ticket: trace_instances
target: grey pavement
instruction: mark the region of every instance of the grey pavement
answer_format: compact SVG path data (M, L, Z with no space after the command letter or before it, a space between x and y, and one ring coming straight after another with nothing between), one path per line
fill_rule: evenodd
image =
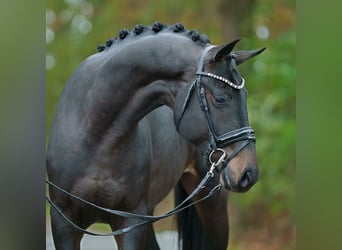
M81 250L117 250L117 246L113 237L100 237L85 235L81 242ZM177 249L177 232L173 231L164 231L157 234L157 240L161 249L162 250L173 250ZM46 238L46 250L55 250L51 233L47 229Z

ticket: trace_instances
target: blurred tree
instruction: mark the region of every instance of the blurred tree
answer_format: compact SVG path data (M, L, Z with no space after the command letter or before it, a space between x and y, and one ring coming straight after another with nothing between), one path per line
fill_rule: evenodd
M218 2L218 7L217 9L220 16L220 21L223 39L228 41L236 39L238 37L243 37L247 33L251 33L251 29L253 26L251 17L253 12L253 8L255 4L255 0L241 0L237 1L231 0L222 0Z

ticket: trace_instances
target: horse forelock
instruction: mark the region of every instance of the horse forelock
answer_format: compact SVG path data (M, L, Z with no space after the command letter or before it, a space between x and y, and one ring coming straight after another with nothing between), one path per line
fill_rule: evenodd
M206 34L201 34L195 30L187 30L182 23L177 23L171 26L164 24L160 22L156 22L151 26L145 26L141 24L137 24L134 28L130 30L125 28L120 30L117 37L111 38L108 39L105 44L102 44L97 47L98 52L101 52L110 47L117 42L124 40L128 37L135 37L139 38L141 34L146 34L148 31L151 34L157 34L162 31L183 35L189 38L196 43L203 45L209 44L210 40Z

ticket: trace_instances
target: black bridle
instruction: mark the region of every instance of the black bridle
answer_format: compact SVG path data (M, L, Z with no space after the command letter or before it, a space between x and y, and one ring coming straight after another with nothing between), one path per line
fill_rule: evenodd
M220 172L225 168L226 168L229 162L245 147L252 141L255 142L256 140L255 134L253 129L249 126L230 131L218 136L215 132L214 125L210 115L208 103L205 93L205 88L201 80L202 76L213 78L217 80L221 81L227 84L231 87L240 90L244 87L245 82L243 78L241 84L237 85L225 78L214 74L205 72L204 69L204 62L207 52L213 47L211 46L206 47L201 56L196 73L197 77L195 80L190 86L181 110L180 114L176 120L176 128L179 132L179 126L188 106L193 95L196 90L202 112L204 113L208 129L209 139L209 143L208 148L210 152L208 161L212 164L211 168L213 168L213 162L212 156L216 152L220 152L221 156L219 162L214 162L217 164L215 167L218 171L218 165L222 165L219 171ZM230 156L227 156L225 152L221 147L225 147L240 141L243 141L243 143L239 144L234 150Z
M211 45L204 50L201 56L198 67L197 76L196 80L191 85L182 107L181 112L176 121L176 127L178 131L181 120L196 89L200 103L201 109L204 112L208 127L209 133L209 146L210 152L208 161L210 162L211 166L199 184L187 198L172 210L160 216L153 216L130 213L123 211L110 209L99 206L91 202L85 200L69 192L55 184L47 180L45 181L49 186L63 193L71 198L102 211L122 217L137 219L142 221L132 225L112 232L103 234L91 232L83 228L76 224L62 212L62 210L46 195L46 199L55 210L70 224L75 228L83 233L95 236L109 236L118 235L129 232L134 229L142 226L146 224L155 222L175 214L208 198L220 191L222 184L214 185L206 195L196 201L191 201L191 199L202 191L214 176L214 170L221 172L236 155L251 141L255 141L255 137L253 129L250 127L245 127L231 131L219 136L216 135L211 117L209 112L209 108L205 93L204 85L201 82L201 76L211 77L224 82L230 86L237 89L243 89L244 79L240 85L236 85L232 83L227 79L215 75L210 73L203 72L204 66L204 59L206 54L211 47ZM224 150L219 147L221 147L230 145L240 141L245 141L235 148L231 155L227 156ZM221 154L218 160L214 160L213 155L217 152Z

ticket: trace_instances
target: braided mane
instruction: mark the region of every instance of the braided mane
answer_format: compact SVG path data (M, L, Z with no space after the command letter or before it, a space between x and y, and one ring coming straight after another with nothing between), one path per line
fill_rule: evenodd
M161 31L165 31L182 34L190 38L195 42L204 45L211 42L206 34L200 34L195 30L187 30L182 23L177 23L171 26L166 25L159 22L155 22L152 26L145 26L138 23L134 28L130 30L126 29L121 29L119 32L117 37L108 39L105 44L102 44L97 47L97 50L100 52L104 51L107 48L111 47L115 42L119 42L129 36L139 36L139 35L149 31L149 32L157 34Z

